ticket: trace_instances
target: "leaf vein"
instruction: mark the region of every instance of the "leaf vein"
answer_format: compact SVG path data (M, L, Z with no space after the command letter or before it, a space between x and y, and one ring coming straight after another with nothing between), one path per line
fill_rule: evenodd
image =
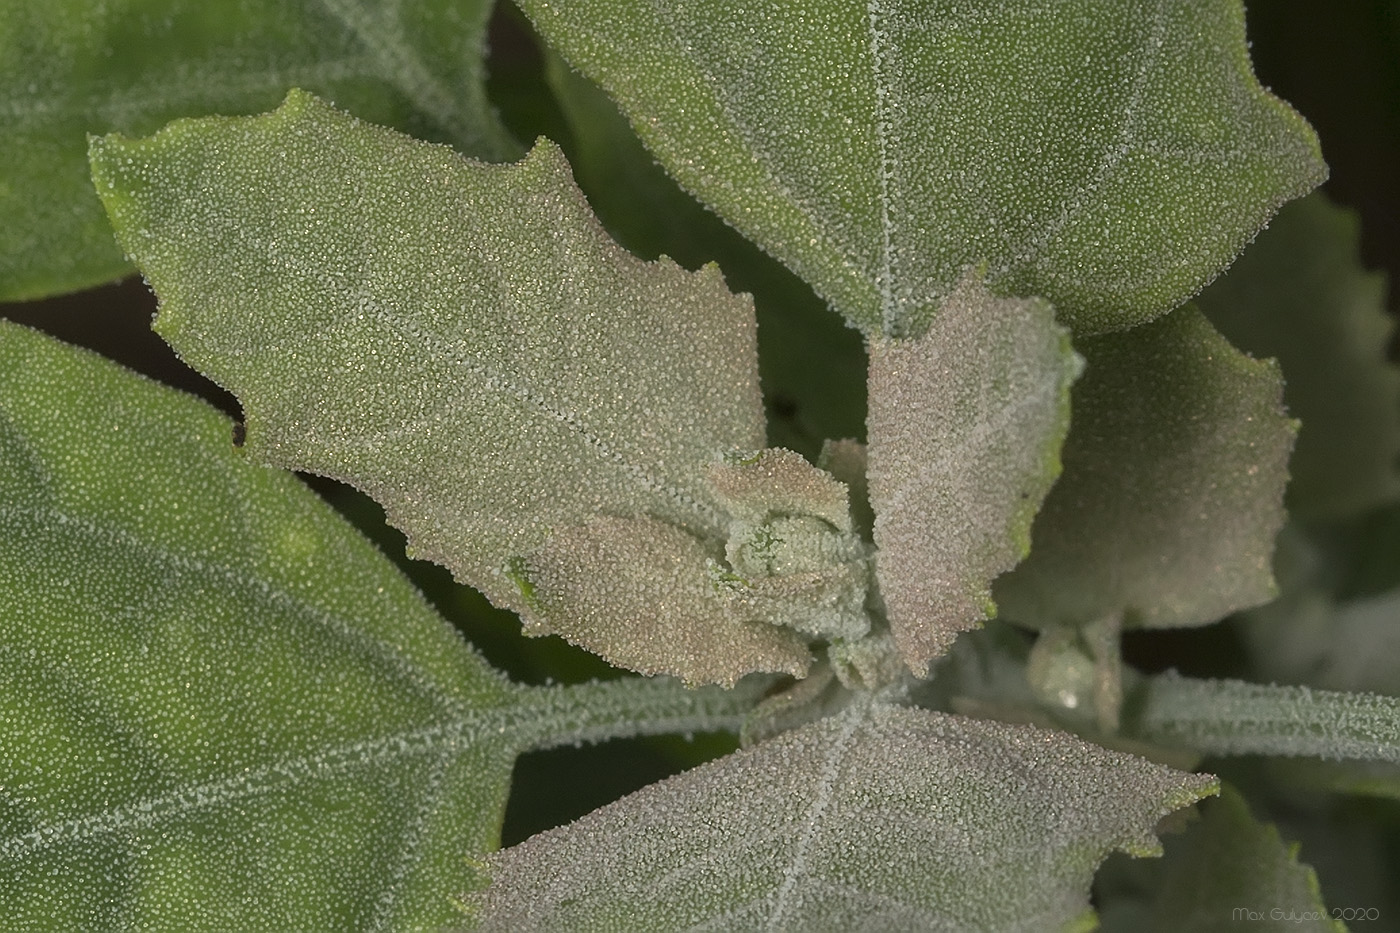
M891 97L894 90L888 74L885 48L886 38L879 23L884 13L880 0L867 0L867 17L871 62L875 99L874 126L878 165L879 203L879 218L881 233L881 258L876 280L880 301L880 317L884 336L893 337L899 323L895 319L893 285L895 275L893 242L895 235L891 206L896 181L889 143L891 132Z
M74 530L89 539L103 540L116 553L138 553L149 556L165 568L197 578L221 580L232 587L243 591L256 590L271 602L287 610L295 617L309 621L333 633L348 644L357 646L397 675L399 682L416 694L427 699L447 713L461 709L461 702L444 696L422 677L422 673L410 666L393 645L357 628L349 621L299 599L295 595L232 566L166 550L130 532L73 515L53 507L9 505L0 508L0 526L18 524L37 525L47 529L58 527Z
M860 728L869 718L869 708L862 708L847 715L841 729L825 755L815 783L816 794L806 813L805 824L794 848L792 858L783 869L783 881L776 894L774 908L766 927L772 933L791 928L785 915L793 906L798 883L808 872L808 858L817 836L823 827L823 818L834 797L844 757Z
M869 280L870 272L852 258L854 251L850 243L844 243L834 237L829 224L823 221L817 209L795 193L773 168L773 159L765 147L760 145L746 122L737 116L738 108L726 92L727 87L695 52L694 44L686 41L671 11L669 0L651 0L658 19L671 35L679 49L698 69L712 97L716 100L734 135L741 140L751 155L751 162L761 170L775 192L796 209L807 223L807 235L823 244L845 269L862 279ZM720 187L748 199L753 198L753 191L733 184L724 171L717 174L705 174L704 184ZM687 152L681 151L679 157L689 162Z
M1046 223L1040 230L1029 235L1021 247L1013 251L1010 259L1002 262L987 278L997 278L1009 272L1012 268L1032 263L1049 241L1087 207L1089 199L1100 190L1134 146L1140 145L1136 135L1136 125L1149 76L1159 61L1166 28L1166 15L1169 0L1159 0L1152 24L1146 35L1141 63L1121 115L1119 130L1113 144L1105 148L1093 173L1072 199L1063 205L1058 215Z
M320 0L322 6L345 26L364 46L380 65L380 74L402 92L417 107L450 133L464 150L474 149L480 141L479 137L462 118L455 102L455 95L426 66L403 36L402 24L398 15L400 4L380 5L374 8L351 0Z
M0 840L0 859L15 859L58 845L73 843L112 833L136 830L181 818L185 815L263 796L307 781L334 779L354 770L380 767L414 757L435 756L442 758L466 750L483 741L514 739L518 725L512 722L510 709L489 709L416 729L332 747L311 755L302 755L257 767L247 768L228 776L180 787L166 793L94 814L82 815L43 824L29 831Z

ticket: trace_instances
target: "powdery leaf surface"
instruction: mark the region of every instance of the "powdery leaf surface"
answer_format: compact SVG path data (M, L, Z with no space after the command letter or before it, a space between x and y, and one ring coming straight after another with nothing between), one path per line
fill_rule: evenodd
M1082 364L1045 301L996 299L970 276L941 308L928 331L918 339L871 342L868 471L869 498L875 513L876 574L892 629L906 664L918 674L948 649L955 637L997 614L990 597L991 581L1026 556L1033 517L1060 470L1059 451L1069 423L1069 389Z
M691 683L732 683L754 670L780 671L803 677L811 662L810 654L795 632L746 619L728 610L712 591L706 563L715 556L685 531L649 517L629 519L603 518L558 533L521 568L534 589L538 607L534 614L551 620L552 629L621 666L649 674L669 672Z
M713 567L714 591L739 618L759 620L826 638L857 639L868 632L871 620L866 606L870 580L870 546L855 533L847 486L791 450L769 449L742 456L730 457L712 466L707 477L732 517L723 567Z
M792 273L679 188L642 144L612 100L594 83L574 70L549 48L544 49L545 78L570 131L572 149L565 145L579 183L605 227L625 248L646 259L663 252L688 268L716 261L732 288L752 293L755 299L761 379L769 414L768 443L815 457L824 438L850 436L864 431L866 358L862 338L839 317L821 312L826 304Z
M496 845L513 761L524 744L522 695L486 666L373 547L292 476L251 465L233 451L228 420L204 404L24 328L0 325L0 878L0 915L9 929L402 929L443 924L454 916L443 895L464 883L463 860Z
M1098 862L1113 848L1144 856L1159 851L1152 831L1159 817L1213 791L1213 778L1184 773L1085 743L1063 733L878 705L852 708L633 794L564 828L554 829L489 857L492 883L474 905L485 931L852 930L1050 930L1088 914L1088 888Z
M1031 626L1079 625L1117 617L1127 629L1202 625L1270 599L1275 593L1271 564L1275 538L1284 521L1283 495L1296 425L1282 410L1282 381L1274 362L1253 360L1231 347L1196 309L1188 306L1154 323L1127 332L1079 342L1088 366L1074 391L1073 424L1063 450L1064 472L1035 520L1030 557L995 585L994 594L1005 618Z
M534 630L553 628L540 607L560 604L518 571L549 538L599 518L651 516L705 540L724 540L726 515L704 479L705 468L728 451L763 446L752 303L729 293L715 267L689 273L668 260L643 263L618 248L600 229L555 146L544 141L519 165L491 166L356 120L296 91L279 110L261 117L180 121L146 141L108 137L93 144L94 177L123 243L162 300L156 328L190 363L239 396L247 416L246 450L267 463L332 476L370 493L408 535L414 555L442 563L497 604L520 610ZM595 601L638 572L613 579L594 573ZM598 651L602 641L571 629L570 637ZM726 651L717 619L713 651ZM788 651L770 669L792 669ZM667 669L664 656L647 669Z
M86 155L88 133L150 133L176 117L260 112L276 105L291 86L307 87L366 117L484 158L504 158L519 151L498 124L484 92L484 45L491 0L187 0L8 0L0 6L0 109L7 137L0 158L0 300L18 300L82 288L131 274L90 184Z
M1179 304L1224 267L1284 201L1305 193L1326 177L1316 138L1297 114L1262 89L1251 73L1239 0L950 3L904 0L840 3L782 0L727 4L648 0L523 0L521 4L545 39L616 98L644 142L685 188L799 274L867 335L913 335L969 265L986 262L994 291L1045 296L1078 332L1113 330L1149 320Z
M851 437L824 441L817 463L820 468L830 473L847 487L853 526L860 534L869 539L873 536L874 515L869 502L867 471L868 467L868 454L866 446Z
M727 458L711 467L706 476L733 518L746 522L758 522L774 514L808 515L826 522L836 531L850 532L853 528L847 487L828 472L814 467L799 454L780 448L770 448L750 454Z
M1290 412L1302 422L1292 460L1287 498L1291 514L1313 519L1344 518L1400 497L1400 372L1388 356L1395 324L1386 308L1384 275L1364 270L1359 256L1360 224L1355 212L1335 206L1319 192L1285 208L1229 272L1200 296L1200 307L1231 342L1257 357L1278 359L1285 379L1284 400Z

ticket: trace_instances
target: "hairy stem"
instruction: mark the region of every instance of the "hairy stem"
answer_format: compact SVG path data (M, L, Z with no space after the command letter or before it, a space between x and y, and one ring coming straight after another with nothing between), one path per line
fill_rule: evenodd
M570 744L657 734L721 731L738 733L747 714L754 708L768 685L769 678L749 678L729 690L712 687L690 688L671 678L628 677L624 679L560 686L545 690L533 689L522 693L525 720L516 727L525 750L539 750Z
M1163 745L1184 746L1206 754L1227 755L1251 754L1390 761L1400 761L1400 698L1368 694L1320 690L1297 686L1264 685L1232 680L1198 680L1170 673L1147 679L1133 705L1139 707L1128 715L1128 731L1133 737Z

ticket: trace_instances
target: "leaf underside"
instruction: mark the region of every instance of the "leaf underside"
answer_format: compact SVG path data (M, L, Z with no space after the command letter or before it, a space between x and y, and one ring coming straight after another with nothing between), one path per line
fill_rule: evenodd
M1041 295L1054 303L1062 321L1083 334L1124 328L1152 319L1181 303L1227 265L1281 204L1310 190L1326 176L1316 138L1295 112L1263 90L1250 71L1239 0L1019 2L956 3L904 0L822 5L775 0L727 6L647 0L522 0L520 5L550 44L612 95L656 157L686 189L795 271L866 335L915 336L967 267L986 262L990 286L1000 294Z
M520 749L520 695L466 646L377 551L292 476L250 465L232 449L228 419L201 403L24 328L0 324L0 877L0 916L14 929L222 928L332 929L433 927L453 918L443 894L465 883L464 860L496 845L513 759Z
M637 792L576 822L490 856L491 886L472 904L484 930L930 930L1059 928L1088 912L1088 887L1099 861L1115 847L1141 855L1159 851L1152 831L1159 817L1212 791L1213 779L1170 769L1043 730L879 705L851 709Z
M1045 301L996 299L972 276L941 307L929 330L917 340L875 341L870 348L868 479L877 554L877 578L893 632L906 664L918 674L948 649L956 635L996 615L989 593L992 580L1026 556L1032 519L1059 472L1059 449L1068 429L1070 387L1082 364Z
M1117 618L1126 627L1157 628L1202 625L1270 599L1275 593L1271 564L1275 538L1284 521L1283 494L1296 426L1281 407L1282 383L1275 363L1253 360L1231 347L1195 308L1189 306L1137 330L1080 341L1087 371L1073 391L1073 424L1063 450L1064 471L1034 523L1030 557L994 586L994 596L1005 618L1039 627L1088 624Z
M307 87L375 120L484 158L506 158L519 150L498 124L484 93L484 47L490 0L416 0L412 3L357 0L250 0L212 4L198 0L9 0L0 6L0 74L7 138L0 160L0 300L21 300L83 288L131 273L89 184L86 134L107 132L150 133L176 117L259 112L275 105L292 85Z
M157 330L190 363L239 396L247 416L246 451L267 463L332 476L371 494L409 538L413 554L444 564L499 605L519 610L533 632L555 630L621 664L698 680L732 680L740 671L717 672L728 647L729 620L689 616L692 646L709 641L709 659L623 656L612 635L577 625L623 584L645 582L641 568L586 567L551 594L549 573L531 569L578 562L567 553L596 519L662 522L669 552L647 555L658 562L688 562L696 549L722 544L728 521L703 472L729 451L763 446L752 303L729 293L714 266L691 274L665 259L648 264L626 254L601 231L556 147L544 141L519 165L490 166L355 120L298 91L276 112L261 117L180 121L148 140L100 139L92 147L94 177L121 240L161 299ZM796 636L778 632L747 669L795 670ZM650 593L633 588L617 597L632 613ZM664 603L650 643L663 646Z

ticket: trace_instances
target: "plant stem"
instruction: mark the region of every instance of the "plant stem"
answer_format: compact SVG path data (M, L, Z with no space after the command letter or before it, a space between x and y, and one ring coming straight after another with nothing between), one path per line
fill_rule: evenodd
M1370 694L1320 690L1297 686L1263 685L1234 680L1198 680L1169 673L1147 679L1134 704L1138 708L1127 716L1129 735L1156 744L1189 748L1206 754L1227 755L1249 754L1391 761L1400 761L1400 698Z
M768 678L749 678L730 690L713 687L690 688L671 678L626 677L621 679L527 690L522 693L523 719L515 728L525 750L541 750L565 745L647 735L716 731L738 732L747 714L754 708L768 685Z

